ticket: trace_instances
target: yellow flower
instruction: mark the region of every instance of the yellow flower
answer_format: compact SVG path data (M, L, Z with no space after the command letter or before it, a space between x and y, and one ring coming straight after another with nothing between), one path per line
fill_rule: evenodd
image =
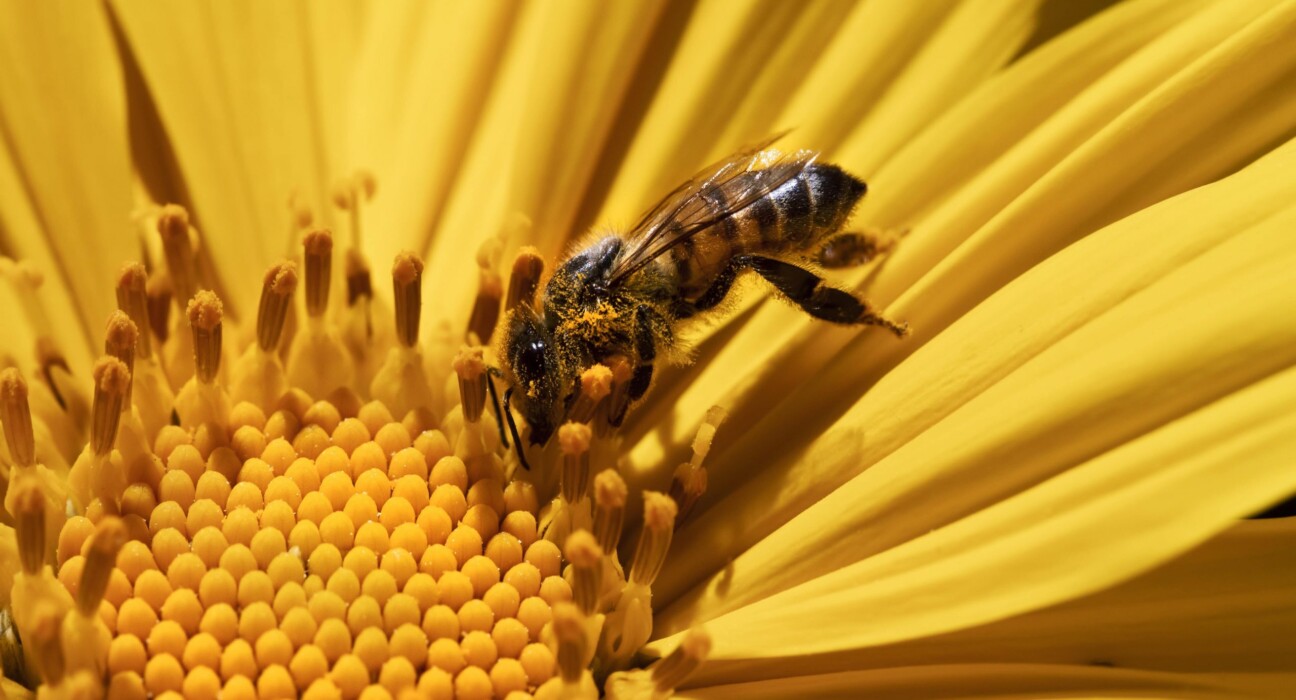
M1052 17L1065 3L1000 0L636 3L148 3L7 3L0 8L0 298L3 360L27 378L41 481L9 490L0 538L2 581L36 677L110 678L106 668L144 668L119 689L254 690L265 696L319 679L357 696L368 682L395 689L429 664L460 670L459 694L537 687L532 670L556 663L580 693L599 624L646 635L646 596L592 596L617 494L627 507L621 561L629 567L638 539L668 558L651 585L651 654L672 657L608 681L616 697L800 697L1083 696L1286 697L1296 690L1294 519L1242 520L1296 492L1295 237L1296 1L1129 0L1089 17ZM750 289L722 323L694 329L694 363L664 373L615 438L571 431L539 457L537 487L468 488L505 468L484 405L483 355L456 351L480 290L498 288L508 253L531 244L552 262L590 225L625 224L704 163L792 126L787 146L812 148L870 183L853 223L906 236L885 260L841 279L913 330L908 339L817 322ZM287 378L317 395L228 409L221 387L263 385L214 378L246 356L275 378L274 342L258 351L261 274L287 256L301 259L302 293L328 296L322 238L301 252L307 219L336 231L331 306L298 306ZM539 601L526 613L484 593L512 555L480 532L536 533L536 499L607 452L626 458L582 533L525 555L537 573L509 584ZM167 270L176 291L200 283L217 294L188 308L196 331L174 310L167 341L133 358L94 363L124 260ZM428 568L341 557L358 540L374 551L407 551L417 511L381 510L387 497L416 503L420 477L435 508L480 528L442 541ZM58 538L58 571L18 570L19 534L43 533L67 499L94 516L71 518ZM705 494L671 537L671 500L639 492L666 491L691 445L706 459ZM120 363L132 359L137 418L123 412L116 446L90 436L96 405L123 401ZM367 303L342 300L346 276L415 250ZM356 367L350 394L299 368L331 351ZM149 620L151 599L163 631L108 653L100 637ZM519 621L523 644L482 640L486 614ZM141 512L211 535L167 544ZM374 603L401 595L418 622L401 632ZM129 567L165 552L183 561L174 578ZM8 445L0 462L11 485L34 461ZM7 430L23 421L12 372L0 417ZM487 676L499 648L534 648L530 658ZM173 390L180 427L147 427ZM390 322L393 312L421 305L424 333ZM62 659L69 638L106 658ZM99 581L99 597L65 595L84 580ZM321 592L320 616L289 612ZM402 402L461 417L386 410ZM716 403L730 414L710 446ZM382 498L356 499L362 475ZM453 599L450 618L418 616ZM195 509L197 491L223 502Z

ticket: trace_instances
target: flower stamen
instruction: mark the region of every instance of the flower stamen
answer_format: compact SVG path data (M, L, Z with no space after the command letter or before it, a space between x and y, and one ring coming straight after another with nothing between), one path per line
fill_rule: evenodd
M600 598L603 549L599 545L594 536L584 529L574 531L568 536L564 549L565 558L570 562L573 600L583 615L591 616L597 613Z
M594 478L594 495L595 507L593 519L593 532L599 545L608 556L615 556L615 549L620 540L624 523L624 509L628 494L626 483L614 469L605 469Z
M137 262L125 264L119 274L116 289L117 306L122 312L126 313L138 329L136 351L140 358L149 358L152 354L152 345L150 335L147 331L149 327L149 317L147 287L147 274L143 265Z
M131 379L131 373L125 364L115 357L105 356L98 361L92 372L95 384L92 413L90 444L93 454L102 457L109 453L115 442Z
M135 350L139 335L138 328L126 313L118 310L111 313L107 325L105 335L105 353L116 358L124 364L128 370L134 373ZM126 394L126 402L123 406L123 410L128 409L131 395L131 389L129 385Z
M506 312L523 305L534 307L535 296L544 270L544 261L537 249L531 246L525 246L519 250L513 264L508 290L505 307Z
M644 518L643 530L633 555L629 578L631 583L644 586L651 586L663 567L673 534L673 527L678 511L675 501L664 493L648 491L644 493Z
M613 372L606 365L596 364L583 371L580 378L580 391L568 414L570 420L580 423L587 423L593 420L601 403L610 395L613 381Z
M10 486L14 489L13 500L13 512L18 549L22 571L29 576L37 576L44 566L46 550L46 529L45 525L46 509L45 497L38 483L33 479L21 479Z
M331 280L331 271L333 240L331 232L326 229L318 229L307 234L304 239L304 250L306 286L306 303L308 314L314 318L321 317L326 311Z
M479 269L478 291L470 314L468 327L469 341L482 344L488 343L498 321L501 303L504 293L502 279L496 270L501 256L502 243L496 236L484 242L477 253L477 262Z
M19 370L11 367L0 372L0 416L11 459L19 466L29 466L35 463L35 441L32 421L28 399L28 387Z
M170 204L163 207L157 222L157 229L161 238L175 300L189 300L197 290L197 278L192 244L190 238L190 225L188 212L180 205Z
M188 304L187 313L192 332L196 375L198 381L204 384L213 384L218 373L221 361L223 304L214 292L203 290L195 294Z
M273 352L278 348L293 295L297 285L297 271L294 263L286 261L272 266L266 272L259 304L257 323L257 341L263 352Z
M663 697L667 697L701 666L709 654L711 646L711 638L704 630L695 628L687 633L679 647L649 668L656 691Z
M423 261L412 252L404 251L397 255L392 268L396 328L398 340L408 349L417 345L421 310L421 277L424 266Z
M727 416L727 412L721 406L713 406L707 413L703 423L699 428L692 445L692 457L690 461L682 464L675 470L669 494L679 507L676 525L683 521L690 513L705 492L707 485L707 473L702 464L711 447L716 432Z
M486 367L483 348L479 346L475 347L462 346L453 361L453 367L458 379L463 417L466 424L479 422L485 407L487 389L486 384Z
M589 490L590 472L589 449L593 431L584 423L568 422L559 428L558 437L563 457L563 464L560 478L561 496L569 504L576 505L585 499Z

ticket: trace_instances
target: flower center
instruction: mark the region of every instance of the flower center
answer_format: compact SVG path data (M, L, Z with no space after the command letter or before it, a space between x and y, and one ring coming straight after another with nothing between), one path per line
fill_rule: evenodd
M180 693L187 697L357 697L375 683L393 695L412 690L425 697L594 697L601 683L616 697L659 697L670 693L705 657L705 634L647 671L626 670L651 634L651 587L667 556L674 528L705 490L704 458L723 413L713 410L695 442L693 459L677 470L671 494L646 492L643 527L626 568L619 559L629 493L616 467L629 370L623 357L586 369L570 413L549 448L533 451L531 472L503 442L488 397L494 355L490 348L462 346L456 354L437 343L425 357L419 341L423 261L409 252L398 255L392 267L393 302L387 334L375 331L367 292L341 311L329 308L333 237L326 229L304 235L302 322L293 322L298 273L292 261L274 265L264 275L254 334L229 329L221 299L199 286L187 213L171 205L158 217L169 281L128 264L117 278L118 310L108 322L104 357L96 364L87 445L64 479L39 464L25 382L15 369L0 374L0 416L15 466L6 505L16 525L21 567L13 585L14 617L41 682L69 689L107 684L114 698ZM543 264L533 249L517 256L506 298L497 272L499 253L483 250L479 305L467 338L490 338L501 307L533 303ZM359 236L361 203L372 196L373 186L360 177L337 192ZM167 327L170 299L183 303L185 330ZM247 343L230 363L223 362L235 337ZM308 225L311 217L296 211L295 227ZM355 271L369 268L353 247Z

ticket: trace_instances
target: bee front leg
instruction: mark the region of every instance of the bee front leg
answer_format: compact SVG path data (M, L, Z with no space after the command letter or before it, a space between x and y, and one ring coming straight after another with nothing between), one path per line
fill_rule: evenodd
M635 341L639 364L634 371L629 388L629 395L632 400L637 400L645 394L650 385L653 372L653 363L656 357L656 340L654 312L650 307L642 305L636 309L635 326Z

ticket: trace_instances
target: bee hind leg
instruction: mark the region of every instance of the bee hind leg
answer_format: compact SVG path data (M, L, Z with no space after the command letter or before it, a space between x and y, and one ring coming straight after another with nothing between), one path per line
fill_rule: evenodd
M908 333L907 324L897 323L880 315L866 302L843 290L828 286L823 278L810 271L788 262L759 256L739 256L732 259L730 265L740 262L759 274L778 289L785 296L815 318L841 324L856 324L882 326L901 338Z

